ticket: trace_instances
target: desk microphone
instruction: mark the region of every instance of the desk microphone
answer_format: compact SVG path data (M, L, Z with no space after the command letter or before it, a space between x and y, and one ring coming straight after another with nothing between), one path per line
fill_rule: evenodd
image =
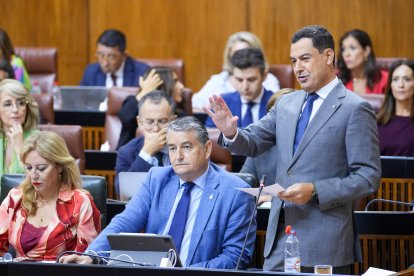
M144 266L148 267L149 266L153 267L157 267L157 265L152 263L145 263L130 261L123 260L104 256L101 256L97 254L84 253L75 251L63 251L56 259L56 263L59 263L60 258L64 255L70 254L74 254L82 256L88 256L92 258L93 262L93 264L104 264L100 261L103 260L120 262L124 263L131 264L134 266ZM132 259L131 257L127 256L128 257Z
M406 202L390 200L378 198L377 198L368 202L368 204L366 206L364 211L368 211L369 208L373 203L378 202L392 203L400 205L411 206L409 207L414 207L414 201L412 202Z
M255 205L255 209L251 216L247 232L245 238L240 255L236 266L236 270L238 270L239 269L239 265L244 252L248 237L252 222L257 212L257 209L260 196L263 189L264 188L267 176L265 175L263 175L260 181L259 186L259 192L256 201Z

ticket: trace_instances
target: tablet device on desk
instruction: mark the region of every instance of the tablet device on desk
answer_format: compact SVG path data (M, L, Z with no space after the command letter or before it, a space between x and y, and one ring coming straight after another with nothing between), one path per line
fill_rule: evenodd
M95 86L61 86L62 101L62 105L60 110L94 110L98 111L100 103L101 103L106 99L108 92L107 87Z
M169 258L173 264L175 258L175 267L181 267L182 265L178 255L175 245L171 236L167 235L146 234L140 233L121 233L119 234L108 234L107 238L111 247L111 251L110 258L119 259L126 261L132 261L135 263L143 263L149 265L160 266L161 260L163 258ZM107 264L118 265L128 265L127 263L123 263L114 261Z
M120 196L120 200L123 201L129 201L132 197L141 187L148 173L146 172L120 172L118 176L118 180Z

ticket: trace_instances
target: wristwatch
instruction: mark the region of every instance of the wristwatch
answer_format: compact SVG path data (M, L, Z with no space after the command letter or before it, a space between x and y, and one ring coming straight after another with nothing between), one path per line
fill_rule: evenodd
M311 198L315 203L319 205L319 198L317 192L316 187L313 183L313 190Z

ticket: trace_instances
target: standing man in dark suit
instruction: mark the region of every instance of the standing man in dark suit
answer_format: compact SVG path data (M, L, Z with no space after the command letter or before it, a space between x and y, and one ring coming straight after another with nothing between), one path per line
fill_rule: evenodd
M256 122L267 113L266 106L269 99L274 93L265 89L264 90L262 83L266 78L267 72L264 57L262 51L257 48L247 48L236 51L231 58L231 64L233 68L232 73L236 82L237 91L223 94L221 95L232 113L239 118L237 123L238 127L245 127L252 123ZM215 127L213 122L209 117L206 122L206 127Z
M83 78L80 85L85 86L105 86L108 88L114 86L124 87L129 86L139 87L139 77L144 75L148 68L147 64L135 60L125 53L126 47L126 37L121 31L117 30L107 29L98 37L96 55L98 63L89 64L85 70Z
M165 166L170 165L166 143L166 136L168 124L176 118L175 111L175 101L163 91L155 90L142 97L138 103L138 107L139 113L136 119L142 136L134 138L126 144L119 148L116 161L116 172L115 185L117 193L119 193L119 187L118 176L120 172L148 172L152 166Z
M284 95L274 106L264 118L244 129L237 128L237 117L232 115L222 98L217 96L210 98L210 107L204 109L222 132L220 143L227 146L233 153L256 156L275 145L276 167L276 182L287 189L272 200L264 252L265 261L264 270L283 270L285 237L284 226L290 224L296 231L300 242L301 272L313 272L313 266L317 264L331 264L335 274L349 274L351 265L360 254L359 242L353 226L353 217L352 202L376 191L379 185L381 173L378 138L375 115L370 104L351 91L347 90L335 74L334 65L334 41L332 36L323 26L308 26L296 32L291 39L290 57L295 75L303 90Z

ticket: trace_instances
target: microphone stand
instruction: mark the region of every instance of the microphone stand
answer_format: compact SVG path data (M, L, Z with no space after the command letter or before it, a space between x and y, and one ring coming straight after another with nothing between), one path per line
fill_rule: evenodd
M378 198L371 200L366 206L364 211L368 211L369 208L373 203L378 202L392 203L402 205L413 207L414 207L414 202L409 203L405 202L390 200Z
M239 265L244 252L248 237L252 222L257 212L257 209L260 196L263 189L265 185L265 183L267 176L265 175L263 175L260 181L259 188L259 192L256 200L254 212L253 212L251 217L250 220L247 232L245 238L240 255L236 266L236 270L240 269L239 268Z

